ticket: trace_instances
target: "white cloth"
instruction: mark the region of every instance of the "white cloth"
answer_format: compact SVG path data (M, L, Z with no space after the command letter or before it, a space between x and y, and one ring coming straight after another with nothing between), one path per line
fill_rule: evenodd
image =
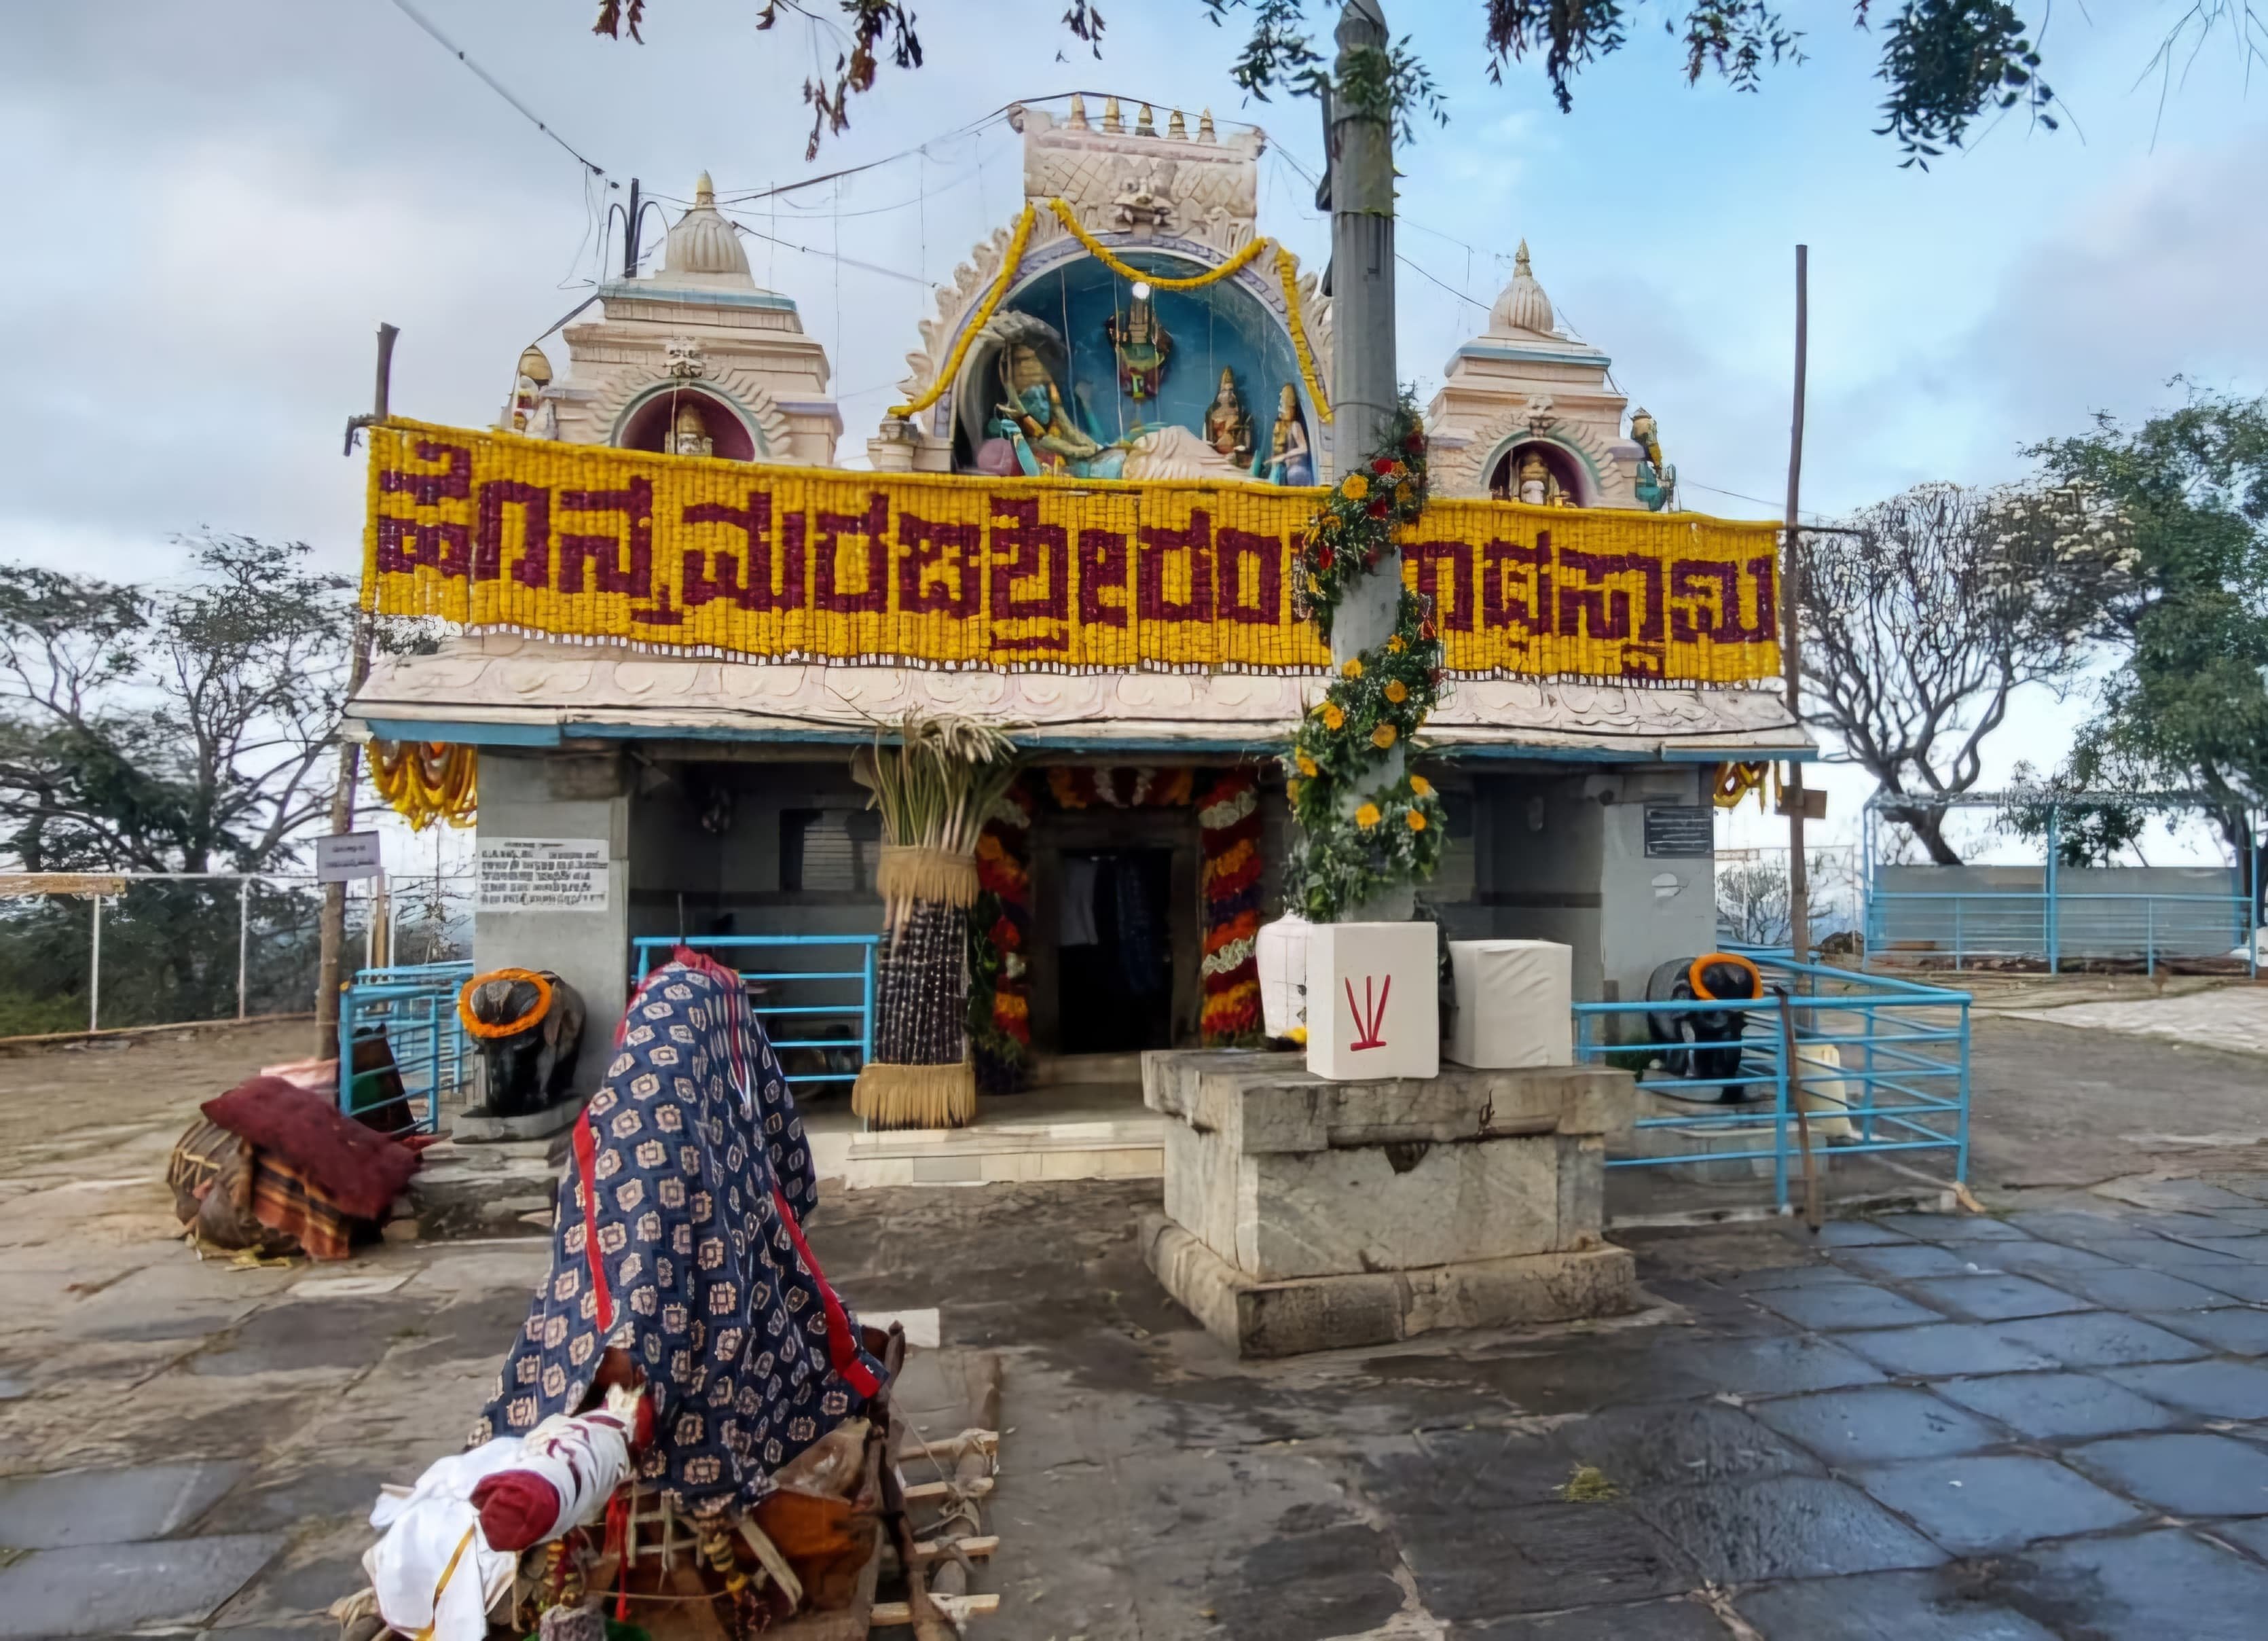
M630 1476L631 1467L625 1417L611 1408L615 1392L611 1394L609 1411L578 1416L556 1416L539 1423L519 1444L522 1449L519 1462L508 1467L533 1471L552 1484L561 1498L560 1513L546 1541L600 1518L616 1489Z
M370 1518L386 1534L363 1558L382 1616L389 1626L407 1636L417 1636L430 1627L434 1641L485 1641L488 1608L510 1586L518 1557L488 1548L469 1496L486 1476L521 1465L524 1444L519 1438L502 1438L434 1462L406 1497L381 1496Z
M1070 855L1064 858L1058 947L1095 946L1101 942L1094 908L1101 864L1094 856Z

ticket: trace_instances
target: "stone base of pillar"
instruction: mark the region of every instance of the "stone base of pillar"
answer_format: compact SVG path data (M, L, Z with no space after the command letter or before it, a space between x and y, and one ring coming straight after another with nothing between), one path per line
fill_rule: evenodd
M1144 1223L1145 1255L1161 1283L1216 1336L1244 1356L1269 1356L1387 1342L1436 1329L1538 1324L1631 1310L1633 1260L1603 1241L1605 1143L1629 1134L1635 1089L1630 1074L1599 1066L1487 1070L1450 1067L1434 1077L1329 1083L1307 1074L1299 1055L1213 1051L1150 1053L1144 1057L1145 1103L1165 1116L1165 1211Z
M1161 1213L1151 1212L1140 1223L1145 1260L1167 1292L1214 1336L1245 1358L1263 1358L1387 1343L1437 1330L1536 1325L1627 1312L1635 1308L1633 1255L1616 1246L1457 1263L1412 1270L1344 1274L1267 1282L1240 1272Z

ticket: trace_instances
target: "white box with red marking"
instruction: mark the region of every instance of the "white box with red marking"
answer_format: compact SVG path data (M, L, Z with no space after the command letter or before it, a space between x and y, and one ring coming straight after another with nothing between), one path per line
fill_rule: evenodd
M1430 921L1322 924L1308 935L1307 955L1307 1070L1332 1081L1433 1077L1440 1069L1439 931Z

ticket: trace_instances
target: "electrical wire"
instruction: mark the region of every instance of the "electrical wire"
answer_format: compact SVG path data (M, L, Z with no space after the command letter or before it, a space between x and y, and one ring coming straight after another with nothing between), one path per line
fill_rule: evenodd
M931 283L919 276L821 248L799 244L757 229L724 211L736 231L777 247L927 288Z
M587 159L484 69L475 63L406 0L392 0L396 8L541 131L590 172L601 178L608 177L605 169ZM619 187L609 180L608 187Z

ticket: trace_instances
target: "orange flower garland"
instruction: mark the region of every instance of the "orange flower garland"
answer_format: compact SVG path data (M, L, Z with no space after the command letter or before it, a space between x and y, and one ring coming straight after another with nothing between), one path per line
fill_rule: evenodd
M513 1036L536 1024L549 1014L554 997L554 988L546 975L526 969L506 967L475 975L463 984L457 999L457 1009L460 1024L468 1035L480 1040L496 1040ZM470 1002L476 989L498 980L530 984L536 991L536 1001L531 1009L509 1023L492 1024L480 1020L474 1013Z

